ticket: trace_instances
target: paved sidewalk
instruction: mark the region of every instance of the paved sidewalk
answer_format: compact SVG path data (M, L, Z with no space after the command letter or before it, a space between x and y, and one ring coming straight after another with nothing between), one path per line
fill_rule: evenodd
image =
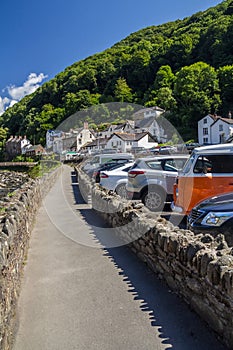
M156 350L172 348L176 350L197 350L201 349L222 350L226 348L217 341L214 335L198 317L189 310L187 306L150 272L143 263L136 258L127 247L109 248L104 249L95 237L95 230L104 225L102 221L81 199L75 177L70 167L63 165L63 171L61 176L48 194L43 205L39 211L32 235L18 309L18 327L14 346L14 350L148 350Z

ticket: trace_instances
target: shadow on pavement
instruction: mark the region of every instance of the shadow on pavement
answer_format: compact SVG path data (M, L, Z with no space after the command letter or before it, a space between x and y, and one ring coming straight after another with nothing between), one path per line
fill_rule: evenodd
M128 292L131 293L133 300L140 301L140 310L147 313L152 327L156 327L160 335L161 343L161 349L188 350L198 350L202 349L209 350L226 350L226 347L219 342L215 333L210 330L204 321L201 320L188 306L185 302L169 289L167 285L162 281L141 261L137 257L128 246L123 245L115 248L105 248L104 238L100 235L101 228L106 228L110 226L92 209L79 210L83 218L92 228L92 233L97 241L104 245L103 254L109 258L128 287ZM72 173L73 191L75 200L77 204L86 203L84 202L79 190L76 177Z

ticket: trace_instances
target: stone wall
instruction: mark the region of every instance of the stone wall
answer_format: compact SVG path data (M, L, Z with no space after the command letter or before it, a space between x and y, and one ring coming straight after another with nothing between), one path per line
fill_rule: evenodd
M134 253L154 271L160 278L165 280L171 289L181 296L190 306L196 312L209 324L212 329L218 333L228 347L233 349L233 248L228 246L223 235L213 236L206 234L195 235L190 231L180 229L158 215L156 219L151 217L149 213L143 205L123 200L112 192L107 191L92 183L87 175L78 170L79 176L79 185L81 192L87 201L92 196L92 205L108 222L115 230L115 234L119 236L124 242L130 246Z
M30 235L35 217L43 197L55 181L60 171L59 168L37 180L29 179L7 196L1 199L0 218L0 350L11 350L12 335L12 331L14 327L15 315L17 300L19 295L21 279L25 262L27 258L27 252Z

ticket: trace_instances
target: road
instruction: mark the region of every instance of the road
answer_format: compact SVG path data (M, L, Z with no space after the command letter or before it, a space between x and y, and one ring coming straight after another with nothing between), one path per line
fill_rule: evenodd
M47 195L39 211L32 234L17 313L17 326L13 350L158 350L171 348L177 350L221 350L226 349L202 321L162 282L125 246L112 248L103 246L99 241L96 232L101 228L108 229L104 223L88 205L84 203L79 193L77 181L69 166L63 166L63 171L61 176Z

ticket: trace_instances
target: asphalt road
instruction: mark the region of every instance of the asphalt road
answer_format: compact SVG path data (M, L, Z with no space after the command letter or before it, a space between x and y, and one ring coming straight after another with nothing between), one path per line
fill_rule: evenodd
M111 235L111 231L87 204L83 203L72 168L64 165L62 174L47 196L38 214L32 235L17 314L18 325L13 350L151 350L165 349L186 350L221 350L226 349L196 314L189 310L186 304L171 291L125 246L112 248L103 246L99 240L98 231L103 230Z

